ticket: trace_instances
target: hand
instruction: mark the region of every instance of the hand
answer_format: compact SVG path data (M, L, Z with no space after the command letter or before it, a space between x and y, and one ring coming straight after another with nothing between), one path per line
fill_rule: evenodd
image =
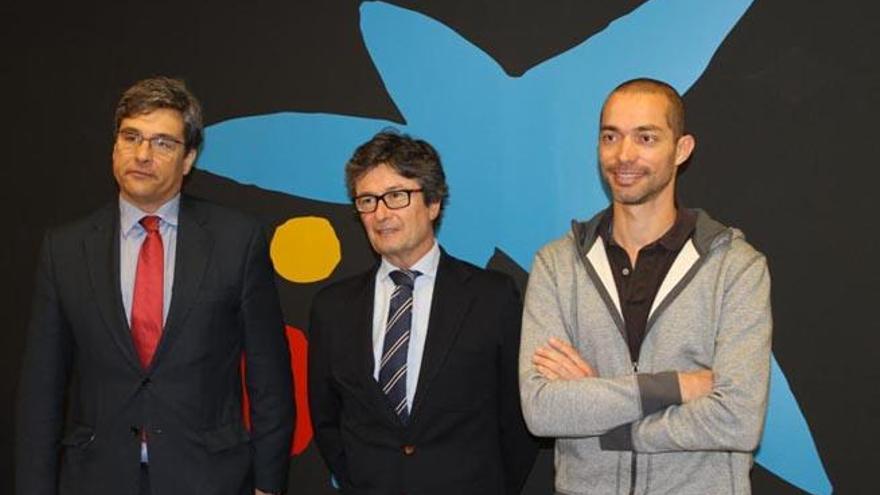
M592 368L578 353L570 344L552 336L548 341L548 345L537 348L533 356L532 361L539 373L544 377L550 380L571 380L597 376Z
M714 376L712 370L699 370L688 372L678 372L678 378L681 396L684 404L707 395L711 392L714 384Z

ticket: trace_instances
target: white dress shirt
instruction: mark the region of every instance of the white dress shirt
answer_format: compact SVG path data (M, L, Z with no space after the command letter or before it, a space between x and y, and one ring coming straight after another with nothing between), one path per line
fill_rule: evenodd
M429 321L430 311L440 254L439 246L435 240L433 247L408 270L421 272L414 282L411 332L408 346L406 386L407 410L410 411L418 380ZM374 300L373 325L374 378L378 383L379 375L379 366L383 352L385 329L390 303L390 296L396 286L389 275L392 271L402 269L395 266L383 257L376 275Z

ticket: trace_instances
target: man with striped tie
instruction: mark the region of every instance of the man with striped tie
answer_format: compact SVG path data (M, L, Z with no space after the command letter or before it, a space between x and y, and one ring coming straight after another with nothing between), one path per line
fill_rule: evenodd
M340 281L322 290L314 299L310 321L309 380L311 411L316 441L336 484L344 493L507 494L520 492L536 455L536 444L525 428L519 403L516 368L522 303L512 281L502 274L487 271L451 257L442 250L434 237L449 193L439 156L430 143L386 130L358 148L346 166L346 185L372 246L382 260L366 272Z

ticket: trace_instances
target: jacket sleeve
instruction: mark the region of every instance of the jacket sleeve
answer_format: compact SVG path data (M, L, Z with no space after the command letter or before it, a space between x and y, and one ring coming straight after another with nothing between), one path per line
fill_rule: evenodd
M325 293L319 292L313 300L309 320L308 377L310 413L314 431L314 440L335 482L345 487L350 485L340 427L341 402L332 380L330 363L332 359L330 330L325 319L333 309L323 303Z
M709 395L682 405L670 407L633 424L631 430L634 450L647 453L698 450L717 450L750 452L756 449L760 440L766 411L769 382L772 320L770 298L770 277L764 256L754 252L753 256L738 270L733 270L725 286L720 307L715 355L712 370L714 374L713 390Z
M508 286L502 299L501 314L501 344L498 366L500 429L501 452L505 479L506 493L512 494L520 493L531 470L537 455L538 446L537 441L528 431L524 422L519 397L517 369L517 363L520 344L522 305L519 294L512 281L508 278Z
M519 366L521 399L525 421L534 435L554 437L580 437L601 435L619 426L629 424L660 408L676 402L675 394L670 394L669 390L677 390L677 379L673 373L647 374L631 374L612 377L594 377L575 380L547 380L533 366L532 357L538 347L546 345L551 336L567 342L572 342L571 333L578 331L572 318L572 313L563 302L563 297L570 297L571 288L559 286L559 271L552 252L545 248L536 256L529 279L524 308ZM648 404L654 409L645 409Z
M16 493L20 495L51 495L57 493L61 430L63 419L63 402L72 359L73 338L59 299L53 264L51 233L47 234L44 239L37 272L30 323L28 329L18 392L15 461L16 471Z
M286 490L292 432L294 423L294 402L289 350L285 335L281 310L265 236L261 228L256 226L248 250L242 292L241 319L245 337L246 381L251 407L252 440L254 448L254 477L255 487L268 492L277 493Z

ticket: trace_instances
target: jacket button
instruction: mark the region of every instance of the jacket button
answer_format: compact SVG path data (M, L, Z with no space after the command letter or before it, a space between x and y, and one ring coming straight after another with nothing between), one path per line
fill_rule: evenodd
M404 445L402 448L404 455L410 456L414 454L416 449L417 448L413 445Z

